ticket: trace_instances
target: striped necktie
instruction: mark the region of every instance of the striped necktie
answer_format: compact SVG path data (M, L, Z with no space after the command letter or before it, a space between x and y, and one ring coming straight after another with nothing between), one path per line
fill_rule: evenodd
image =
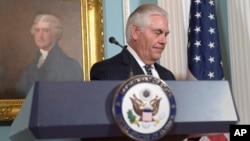
M147 64L144 66L144 67L146 71L147 75L152 75L152 66Z

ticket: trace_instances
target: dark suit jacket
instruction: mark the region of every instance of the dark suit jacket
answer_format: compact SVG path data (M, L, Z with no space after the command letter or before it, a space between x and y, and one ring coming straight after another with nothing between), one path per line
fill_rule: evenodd
M129 78L130 74L130 72L133 72L133 75L145 74L137 62L134 58L128 51L127 49L123 49L122 52L111 58L100 62L95 63L92 67L91 70L90 74L91 80L125 80ZM157 71L161 79L166 80L175 80L175 78L172 72L167 69L156 63L155 64L155 68Z
M40 68L39 70L37 67L37 63L40 57L40 51L38 54L36 58L33 62L33 63L28 66L23 72L19 81L17 84L16 88L17 94L20 98L24 98L35 81L60 81L79 80L83 80L83 72L81 67L79 63L75 60L66 55L61 48L57 45L55 45L49 53L44 63Z

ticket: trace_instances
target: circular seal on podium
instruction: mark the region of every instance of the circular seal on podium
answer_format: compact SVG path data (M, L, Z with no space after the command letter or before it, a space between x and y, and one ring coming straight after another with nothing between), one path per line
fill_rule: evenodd
M176 114L176 105L174 96L171 90L165 81L155 77L148 75L138 75L130 78L126 80L116 89L112 107L113 115L116 123L121 131L130 138L137 140L141 140L148 141L157 140L165 136L169 132L172 127L174 123L174 119Z

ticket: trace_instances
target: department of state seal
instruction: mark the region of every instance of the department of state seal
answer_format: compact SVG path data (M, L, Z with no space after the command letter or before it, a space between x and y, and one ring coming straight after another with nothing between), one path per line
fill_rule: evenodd
M120 129L124 133L129 137L135 140L148 140L152 141L161 138L167 134L173 125L176 112L176 105L175 101L174 96L167 83L162 80L152 76L146 75L137 75L125 81L117 88L114 99L113 104L113 115L116 122Z

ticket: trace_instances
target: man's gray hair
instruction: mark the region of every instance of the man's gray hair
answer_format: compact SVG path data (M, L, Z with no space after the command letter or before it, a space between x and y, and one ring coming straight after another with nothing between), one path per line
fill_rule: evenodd
M144 4L140 6L129 16L129 17L127 21L126 30L126 41L128 42L130 41L132 37L131 33L131 27L132 25L136 25L140 27L142 29L150 24L150 16L155 15L161 15L166 17L168 21L168 14L165 10L158 6L153 4Z
M50 23L52 27L52 31L55 36L59 39L61 38L63 32L63 28L61 23L59 19L55 16L53 15L43 14L39 14L41 15L37 15L34 21L33 25L31 29L31 34L33 35L35 31L34 29L37 23L41 21L44 22L48 22Z

